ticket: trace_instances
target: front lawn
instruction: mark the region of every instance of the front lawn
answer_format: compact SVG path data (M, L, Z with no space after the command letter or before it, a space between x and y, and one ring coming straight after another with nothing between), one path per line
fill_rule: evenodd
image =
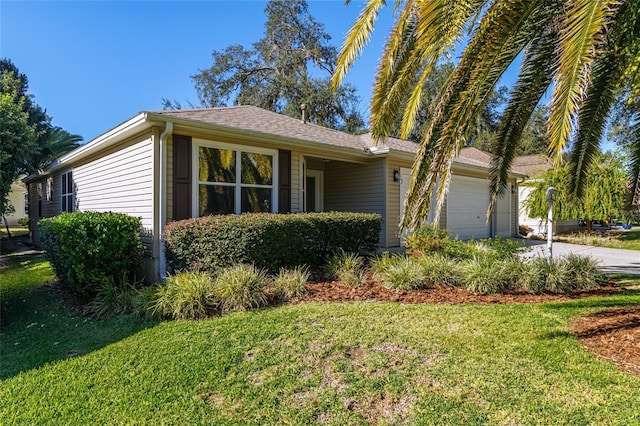
M554 240L568 243L613 248L632 250L640 250L640 228L636 228L628 231L599 231L588 234L585 232L562 234L557 235Z
M10 226L9 229L10 232L12 237L27 236L29 235L29 231L28 227L24 226ZM0 223L0 238L7 238L8 234L4 225L4 224Z
M640 304L640 291L630 291L614 296L532 305L407 305L369 302L300 304L240 313L199 321L171 321L155 323L124 315L107 321L96 321L70 314L43 283L53 275L42 258L12 263L1 271L2 310L0 412L3 424L336 424L402 423L415 424L639 424L640 378L624 373L621 369L588 353L569 332L571 318L609 307Z

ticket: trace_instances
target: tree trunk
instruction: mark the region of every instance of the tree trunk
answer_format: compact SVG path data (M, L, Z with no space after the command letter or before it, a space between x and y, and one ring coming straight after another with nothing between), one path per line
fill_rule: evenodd
M8 222L5 216L3 214L2 219L4 220L5 226L7 233L8 237L11 238L11 234L9 228Z
M587 232L591 232L592 230L592 220L586 220L586 230Z

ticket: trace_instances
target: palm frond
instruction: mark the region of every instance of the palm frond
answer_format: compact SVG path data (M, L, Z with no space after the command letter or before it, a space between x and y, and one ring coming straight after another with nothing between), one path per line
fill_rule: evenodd
M629 141L629 150L628 177L629 181L626 199L625 202L625 210L629 212L634 210L640 210L640 112L636 114L636 121L633 132L632 132L636 139Z
M455 70L449 78L440 98L440 102L433 111L431 123L424 135L421 149L415 163L401 227L405 230L411 230L419 226L420 215L430 210L430 195L433 190L436 177L441 176L441 184L438 190L438 200L434 220L438 222L440 209L444 202L453 158L457 157L474 118L486 103L491 92L504 72L528 43L547 26L549 19L554 16L552 8L540 7L551 1L526 1L506 0L494 4L487 10ZM425 147L431 147L432 152L425 163L423 157Z
M586 97L580 110L579 120L577 132L573 145L569 165L569 193L580 200L583 194L587 174L594 160L600 151L599 146L606 124L607 118L615 99L615 94L623 71L612 53L601 58L594 63L593 73Z
M520 143L521 136L532 114L540 100L551 83L551 77L552 73L557 35L556 31L551 31L536 43L534 43L526 50L517 82L512 92L507 107L500 120L500 126L493 144L493 155L490 174L491 199L487 214L487 219L492 212L497 199L503 195L506 189L510 168Z
M371 110L372 134L377 139L387 135L396 116L404 110L403 128L409 130L417 112L416 103L419 99L420 89L427 77L434 68L441 57L452 48L457 40L461 37L469 17L483 6L484 1L454 2L440 0L423 2L408 2L399 16L389 38L375 82ZM403 103L411 92L410 103L404 107Z
M348 71L353 65L358 56L359 56L369 40L373 31L375 22L378 16L379 10L386 5L386 0L369 0L365 5L356 22L350 30L340 52L335 71L331 81L334 90L340 85Z
M576 0L570 2L562 22L559 40L559 55L558 64L554 77L555 86L552 98L549 125L549 134L550 142L549 151L559 162L562 153L577 122L579 109L586 95L591 75L591 67L604 42L605 29L619 4L618 0L605 1L599 0Z

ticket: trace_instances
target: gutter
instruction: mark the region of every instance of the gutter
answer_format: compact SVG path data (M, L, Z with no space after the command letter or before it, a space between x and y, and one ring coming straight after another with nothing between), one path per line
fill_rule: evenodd
M513 213L516 215L516 238L526 239L525 238L527 237L520 233L519 227L519 223L520 205L519 190L520 184L524 182L527 178L525 174L525 177L520 180L516 179L516 190L514 194L517 199L517 204L516 202L517 210L517 211Z
M157 226L158 238L159 273L161 281L166 278L166 261L164 244L163 231L167 221L166 200L166 189L167 185L166 178L166 166L167 150L166 141L172 135L173 129L173 123L166 120L165 129L160 135L159 140L159 171L158 175L159 179L158 210L158 222Z

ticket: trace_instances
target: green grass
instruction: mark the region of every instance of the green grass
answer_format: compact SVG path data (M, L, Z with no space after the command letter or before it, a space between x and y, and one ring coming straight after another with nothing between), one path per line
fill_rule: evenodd
M23 305L11 309L13 320L2 333L2 381L0 387L0 415L3 424L352 424L639 424L640 378L623 373L619 368L589 354L568 331L571 318L604 308L640 303L640 291L631 291L615 296L536 305L404 305L388 303L313 303L231 314L210 320L149 323L129 316L98 322L69 315L38 281L52 276L42 259L11 266L15 279L2 276L3 302L5 290ZM60 352L46 360L23 362L20 358L49 350L55 341ZM66 357L66 350L86 345L78 357ZM32 284L22 279L27 271ZM43 275L31 279L31 271ZM38 299L31 303L32 292Z
M11 236L14 237L20 236L29 235L29 231L28 227L24 226L9 226L9 229L11 233ZM6 229L6 228L3 223L0 223L0 238L4 238L9 236L8 235Z
M606 232L604 237L603 235L597 232L589 235L584 233L579 233L561 234L554 238L559 241L576 244L614 248L632 250L640 250L640 229L636 228L625 232Z
M106 321L98 321L72 314L45 284L54 278L54 274L48 262L43 257L11 258L0 266L0 379L6 379L17 375L21 372L32 370L77 356L85 355L129 336L149 325L146 321L140 320L133 317L122 316Z

